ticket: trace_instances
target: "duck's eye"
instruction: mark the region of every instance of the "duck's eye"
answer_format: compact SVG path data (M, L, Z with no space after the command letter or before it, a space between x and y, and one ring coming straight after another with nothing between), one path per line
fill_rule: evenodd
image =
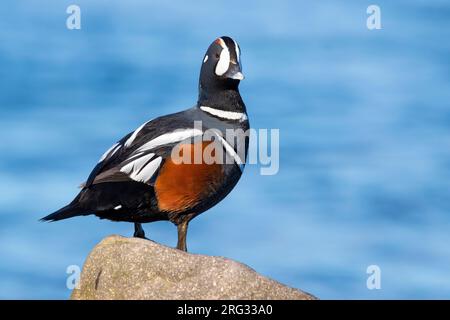
M216 53L215 56L218 60L220 56L219 53Z

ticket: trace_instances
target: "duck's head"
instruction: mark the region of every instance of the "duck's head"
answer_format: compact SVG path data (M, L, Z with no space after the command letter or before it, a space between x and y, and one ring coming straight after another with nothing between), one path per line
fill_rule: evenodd
M216 39L209 47L203 59L200 74L200 89L217 88L237 88L240 81L244 79L244 75L242 73L242 68L240 56L240 48L237 42L228 36L223 36Z

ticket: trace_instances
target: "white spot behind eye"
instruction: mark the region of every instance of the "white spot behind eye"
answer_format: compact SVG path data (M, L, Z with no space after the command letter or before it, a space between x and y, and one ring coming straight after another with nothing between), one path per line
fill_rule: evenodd
M205 55L205 57L203 61L203 63L206 63L208 59L208 55Z
M225 47L221 52L215 71L216 75L221 76L228 70L230 62L230 55L229 51L227 47Z

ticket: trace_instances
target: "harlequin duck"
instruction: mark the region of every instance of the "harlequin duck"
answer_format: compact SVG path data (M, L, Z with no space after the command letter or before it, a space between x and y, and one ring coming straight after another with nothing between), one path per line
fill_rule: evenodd
M249 123L245 105L238 90L239 82L245 78L242 73L239 44L230 37L224 36L215 40L209 47L203 58L200 72L198 101L195 106L187 110L157 118L147 122L121 139L104 153L84 184L81 191L70 204L40 220L56 221L73 217L93 214L103 219L119 221L133 222L135 227L134 237L146 238L141 223L167 220L174 223L178 230L178 249L187 251L186 238L189 221L201 213L211 208L225 197L234 187L240 178L245 164L248 145L248 135ZM228 132L241 132L229 138ZM201 155L199 161L196 151Z

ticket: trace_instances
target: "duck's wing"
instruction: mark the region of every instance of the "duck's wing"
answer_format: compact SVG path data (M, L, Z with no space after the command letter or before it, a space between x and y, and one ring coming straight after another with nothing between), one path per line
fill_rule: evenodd
M153 185L158 172L165 159L170 155L174 146L181 142L203 134L202 130L195 128L192 120L182 112L154 119L145 123L135 130L124 137L104 153L97 164L92 171L83 187L87 188L94 184L109 182L134 181L141 182L146 184Z

